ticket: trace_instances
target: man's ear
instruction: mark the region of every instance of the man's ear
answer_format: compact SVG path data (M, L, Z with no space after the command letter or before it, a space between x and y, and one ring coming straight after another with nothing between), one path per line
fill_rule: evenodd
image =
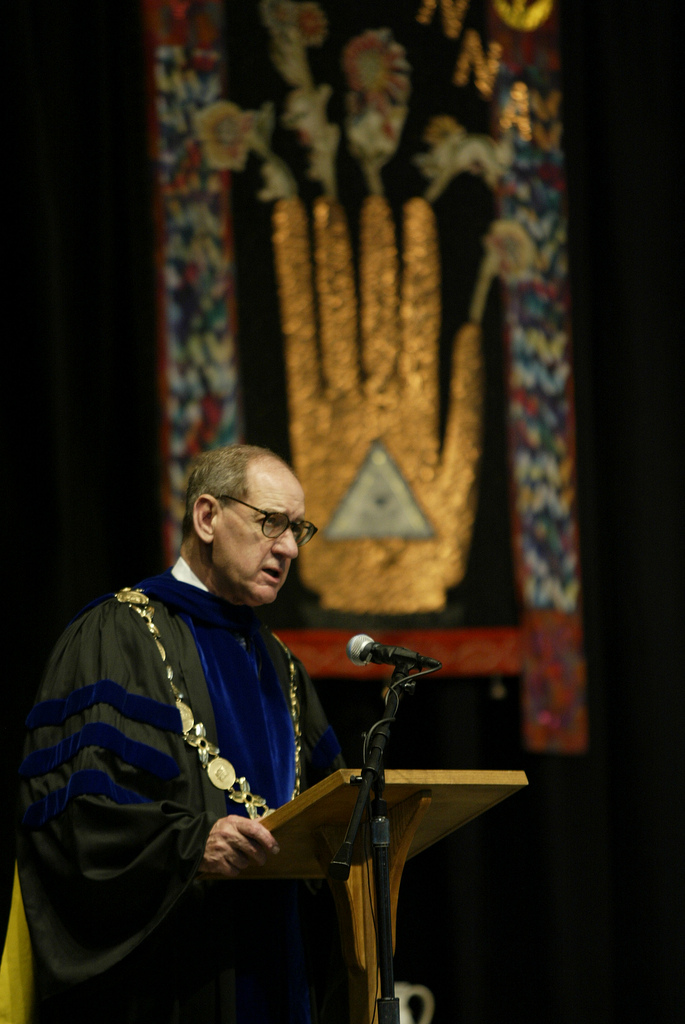
M206 543L212 543L214 536L214 527L216 516L219 511L219 504L216 498L207 494L202 494L196 499L193 509L193 520L195 531L200 540Z

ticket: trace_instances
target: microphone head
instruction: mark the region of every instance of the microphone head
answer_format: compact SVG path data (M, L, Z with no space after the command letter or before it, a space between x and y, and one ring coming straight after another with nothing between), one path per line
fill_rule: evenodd
M371 649L374 643L373 639L367 635L360 634L353 637L348 641L346 649L349 659L356 665L363 666L369 662L371 655Z

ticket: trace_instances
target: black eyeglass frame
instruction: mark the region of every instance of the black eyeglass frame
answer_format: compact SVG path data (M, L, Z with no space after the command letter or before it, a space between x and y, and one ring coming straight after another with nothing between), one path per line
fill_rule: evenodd
M270 539L276 539L281 536L290 528L298 548L306 545L319 530L315 525L305 520L294 522L290 520L286 513L263 510L235 497L225 494L216 496L218 500L223 502L229 500L239 503L261 514L264 518L261 522L262 533ZM279 532L267 533L267 524L271 519L271 527ZM273 520L279 520L275 525Z

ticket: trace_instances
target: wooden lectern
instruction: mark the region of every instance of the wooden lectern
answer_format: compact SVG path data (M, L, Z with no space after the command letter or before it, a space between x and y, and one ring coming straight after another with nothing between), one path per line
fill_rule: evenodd
M376 939L367 873L372 870L370 845L365 844L361 832L356 844L349 879L340 882L328 878L328 865L344 840L357 795L357 786L349 780L359 775L359 770L342 769L338 771L263 819L263 824L277 837L281 853L262 868L249 869L241 873L241 878L327 878L335 900L344 954L349 976L350 1016L352 1024L371 1024L376 998ZM404 862L528 784L525 773L520 771L450 771L390 770L385 773L384 798L387 802L391 830L390 853L390 880L394 947L397 901Z

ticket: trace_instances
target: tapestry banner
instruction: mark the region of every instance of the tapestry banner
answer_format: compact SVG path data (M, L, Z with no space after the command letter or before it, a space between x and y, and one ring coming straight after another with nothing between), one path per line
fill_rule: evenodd
M302 550L287 602L272 612L279 630L426 630L459 638L468 628L519 629L525 742L530 750L582 753L588 745L575 477L575 449L557 7L553 0L419 0L398 5L394 0L246 0L242 3L142 0L146 19L151 147L155 171L158 238L159 338L167 549L176 549L188 460L200 449L247 437L290 458L307 494L307 516L321 527L315 543Z

